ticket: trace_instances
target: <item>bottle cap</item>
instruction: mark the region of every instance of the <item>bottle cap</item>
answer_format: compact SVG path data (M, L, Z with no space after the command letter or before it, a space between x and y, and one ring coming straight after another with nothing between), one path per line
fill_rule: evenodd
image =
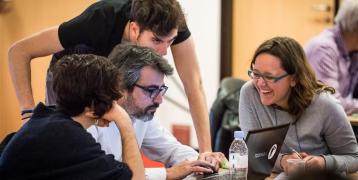
M234 137L238 139L243 139L244 137L244 132L242 131L235 131L234 133Z

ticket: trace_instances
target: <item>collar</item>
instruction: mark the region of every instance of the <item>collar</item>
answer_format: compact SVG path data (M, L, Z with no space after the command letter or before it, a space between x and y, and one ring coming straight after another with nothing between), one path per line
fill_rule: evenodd
M33 117L44 117L54 113L55 112L55 108L44 105L41 101L35 108L33 113Z
M336 43L340 53L344 58L344 59L348 60L350 59L348 51L346 46L345 46L342 34L342 31L340 25L335 25L332 30L334 35L334 39Z

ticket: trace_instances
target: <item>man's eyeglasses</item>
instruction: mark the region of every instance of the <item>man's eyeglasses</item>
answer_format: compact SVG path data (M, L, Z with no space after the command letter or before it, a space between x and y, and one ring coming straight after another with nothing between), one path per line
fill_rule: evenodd
M274 77L276 76L267 75L256 72L252 70L248 70L248 73L249 77L255 80L258 80L261 76L265 82L274 83L275 83L280 80L289 75L288 73L285 74L280 76Z
M163 85L159 87L157 86L149 86L147 87L136 84L134 85L139 88L140 88L146 92L147 96L151 98L151 99L155 99L160 93L162 97L163 96L166 92L168 88L167 86Z

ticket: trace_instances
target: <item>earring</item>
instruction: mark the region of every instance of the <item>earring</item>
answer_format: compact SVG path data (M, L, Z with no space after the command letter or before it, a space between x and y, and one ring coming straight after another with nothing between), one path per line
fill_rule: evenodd
M95 121L95 125L97 126L99 122L99 120L97 118Z

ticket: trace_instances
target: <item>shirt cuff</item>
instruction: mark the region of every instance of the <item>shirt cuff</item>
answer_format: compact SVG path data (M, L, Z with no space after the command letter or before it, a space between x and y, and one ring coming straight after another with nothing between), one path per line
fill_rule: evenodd
M331 171L335 171L336 168L334 164L335 164L334 161L333 157L328 155L320 155L324 158L325 162L326 167L325 165L326 170Z
M166 169L164 168L145 168L145 172L146 180L165 180L166 178Z
M283 169L281 165L281 161L283 156L287 154L279 153L279 154L276 160L274 167L272 171L278 173L283 172Z

